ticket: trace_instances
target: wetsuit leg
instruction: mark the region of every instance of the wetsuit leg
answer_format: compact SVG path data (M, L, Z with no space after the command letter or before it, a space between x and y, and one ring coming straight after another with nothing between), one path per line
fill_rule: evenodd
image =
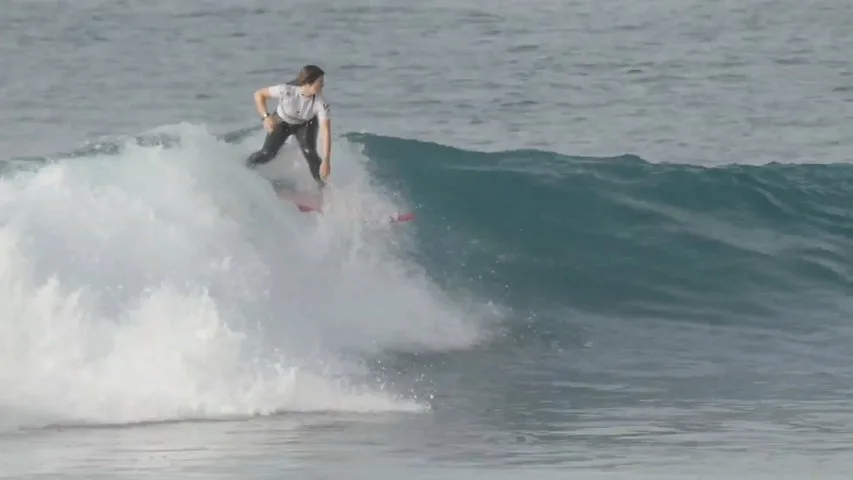
M274 159L285 142L292 132L290 125L284 122L279 122L273 130L267 134L262 148L249 156L246 160L247 167L254 167L260 164L266 163Z
M319 171L322 161L316 149L318 126L318 121L315 116L313 119L298 127L295 136L305 159L308 164L311 174L321 189L325 186L325 182L321 179Z

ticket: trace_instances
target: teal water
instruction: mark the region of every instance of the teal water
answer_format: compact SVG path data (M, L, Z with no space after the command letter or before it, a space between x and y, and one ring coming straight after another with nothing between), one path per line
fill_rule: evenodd
M707 321L743 323L742 316L779 320L780 312L799 309L822 310L825 298L842 298L853 288L848 249L853 235L853 217L846 207L848 193L853 186L853 168L848 165L785 165L701 167L677 164L651 164L636 156L589 158L564 156L544 151L526 150L480 153L412 141L368 135L350 135L373 162L375 177L397 184L408 200L420 206L423 262L439 270L450 255L465 267L459 273L489 272L473 283L490 286L491 295L505 295L520 303L530 299L582 307L598 313Z
M843 4L653 2L596 5L573 2L417 4L318 2L282 5L271 1L175 3L8 1L0 20L0 162L0 478L665 478L846 478L853 435L850 301L853 171L850 6ZM322 217L303 214L275 197L269 183L240 165L263 138L250 101L253 89L288 78L308 61L324 66L334 117L333 205ZM297 148L288 147L266 173L307 181ZM399 225L365 222L398 211L415 211L416 221Z

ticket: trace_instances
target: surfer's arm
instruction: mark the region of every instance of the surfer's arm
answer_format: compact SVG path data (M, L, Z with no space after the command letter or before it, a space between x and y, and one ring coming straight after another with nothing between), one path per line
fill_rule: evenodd
M320 136L323 154L322 157L323 161L329 162L331 157L331 135L330 112L330 105L324 98L320 97L320 101L316 103L315 109L319 123L320 129Z
M281 96L281 86L279 85L261 88L255 91L254 96L254 100L257 112L263 119L269 115L266 104L269 99L273 98L277 98Z
M322 157L323 161L330 161L331 155L331 132L330 119L327 118L320 121L320 135L322 147Z

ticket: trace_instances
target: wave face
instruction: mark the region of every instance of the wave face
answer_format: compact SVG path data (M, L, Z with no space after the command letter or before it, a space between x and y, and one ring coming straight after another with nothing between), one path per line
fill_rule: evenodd
M164 127L141 140L94 144L59 160L6 162L0 186L0 383L0 429L61 424L109 424L263 414L290 410L418 411L429 407L421 400L385 384L359 361L358 354L384 348L436 350L465 347L480 338L470 305L461 305L437 288L415 263L401 255L400 240L386 229L366 227L345 212L320 219L297 211L272 195L269 183L240 165L259 138L241 145L224 142L197 126ZM391 209L389 202L365 180L362 157L341 150L336 173L351 196Z
M473 152L424 142L366 134L350 134L336 144L332 208L321 217L302 213L273 195L269 182L240 164L261 135L236 132L221 139L196 126L165 127L133 140L89 145L59 160L6 162L0 186L0 385L0 429L49 425L108 424L253 415L292 411L421 411L429 409L435 389L427 375L406 375L407 367L377 366L378 353L467 351L459 360L480 354L487 365L504 365L507 344L550 349L548 344L524 342L532 337L559 342L572 337L584 322L614 319L695 322L753 328L812 329L846 318L850 311L852 217L847 208L853 169L846 165L775 165L708 168L650 163L635 156L581 158L540 151ZM296 148L286 148L276 165L284 176L309 178ZM392 227L362 222L361 218L412 208L417 221ZM418 363L418 356L402 355L397 361Z
M612 158L571 157L550 152L530 150L475 152L424 142L366 134L351 134L348 139L362 146L364 154L372 160L373 175L391 184L421 209L419 224L424 261L439 279L450 273L458 286L484 285L491 295L506 298L517 309L563 308L619 317L647 317L726 324L748 323L806 329L815 319L832 320L851 310L847 294L853 287L850 253L853 249L853 220L849 200L853 187L853 167L845 164L702 167L651 163L631 154Z

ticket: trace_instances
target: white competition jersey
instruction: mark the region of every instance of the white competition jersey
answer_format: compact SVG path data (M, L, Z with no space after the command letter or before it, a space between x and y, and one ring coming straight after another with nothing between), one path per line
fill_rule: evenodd
M329 105L321 95L309 96L303 96L299 91L299 87L287 84L280 84L268 87L271 96L278 99L278 104L276 112L285 122L292 124L301 124L310 120L316 115L319 120L323 120L329 118Z

